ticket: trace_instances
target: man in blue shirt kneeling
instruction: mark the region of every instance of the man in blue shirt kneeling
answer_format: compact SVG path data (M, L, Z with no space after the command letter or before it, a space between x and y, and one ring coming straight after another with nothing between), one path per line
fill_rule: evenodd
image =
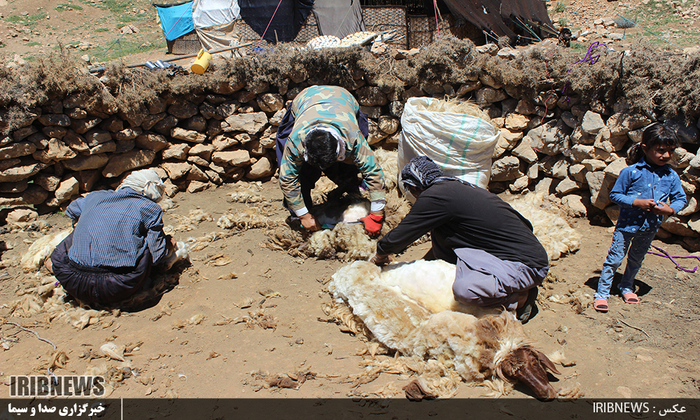
M116 190L95 191L72 202L65 211L74 220L74 230L54 250L47 265L67 292L84 303L93 304L111 305L128 298L143 288L149 277L152 266L162 263L175 247L175 241L163 232L162 210L157 203L162 197L164 185L156 172L152 168L133 172L125 178Z

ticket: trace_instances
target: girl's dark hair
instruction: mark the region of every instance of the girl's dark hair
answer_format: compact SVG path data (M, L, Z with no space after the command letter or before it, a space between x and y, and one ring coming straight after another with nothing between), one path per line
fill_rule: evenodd
M641 146L644 145L648 148L659 145L678 147L680 146L680 142L676 134L675 130L663 124L657 122L650 125L643 131L641 142L633 145L628 151L626 160L628 165L636 163L644 156L644 151Z

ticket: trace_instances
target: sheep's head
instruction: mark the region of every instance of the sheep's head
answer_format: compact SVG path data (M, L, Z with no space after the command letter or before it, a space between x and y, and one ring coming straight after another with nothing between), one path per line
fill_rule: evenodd
M553 363L541 352L529 346L524 346L516 349L511 352L502 360L497 369L498 375L511 382L521 382L530 388L538 399L545 400L551 400L556 398L556 392L548 381L547 370L560 375Z

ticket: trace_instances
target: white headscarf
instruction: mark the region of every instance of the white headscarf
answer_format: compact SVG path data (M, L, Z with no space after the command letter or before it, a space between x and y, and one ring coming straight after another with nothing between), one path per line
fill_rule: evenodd
M145 169L143 170L135 171L128 175L117 188L117 190L127 187L132 189L137 192L142 194L156 203L160 201L164 192L165 186L155 170L151 169Z

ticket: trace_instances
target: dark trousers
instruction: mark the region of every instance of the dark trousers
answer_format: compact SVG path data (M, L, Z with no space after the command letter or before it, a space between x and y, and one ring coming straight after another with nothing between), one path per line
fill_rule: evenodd
M362 180L358 177L359 171L355 165L347 164L340 162L336 162L324 170L322 170L307 163L303 164L301 169L299 178L301 190L305 205L309 211L313 205L311 197L311 191L323 173L339 187L337 192L352 192L357 191Z
M54 275L68 293L74 297L85 303L96 303L108 306L121 301L133 295L143 287L149 277L152 264L152 258L148 248L137 262L135 267L109 268L85 266L74 262L68 257L68 252L72 245L73 233L71 232L56 248L51 255Z

